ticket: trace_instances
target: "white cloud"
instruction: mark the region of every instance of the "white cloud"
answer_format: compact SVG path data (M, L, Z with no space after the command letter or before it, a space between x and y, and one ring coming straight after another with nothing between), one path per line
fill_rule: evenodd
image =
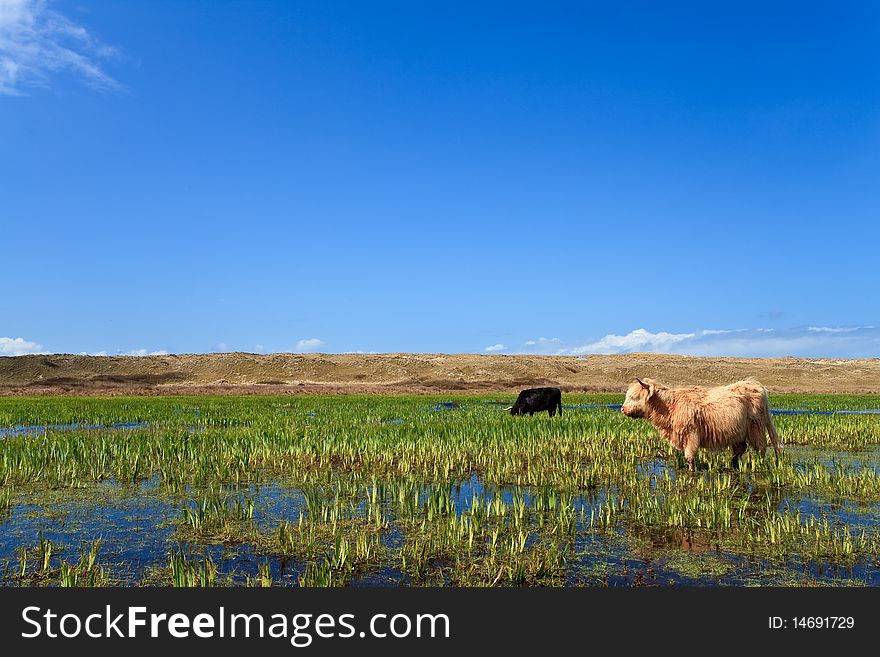
M70 72L85 80L88 85L101 90L120 89L120 85L102 69L101 62L117 56L117 50L102 43L84 28L49 7L46 0L0 0L0 95L24 95L27 88L48 86L52 75L62 72Z
M706 329L699 332L702 335L720 335L734 333L744 332L750 329ZM765 329L754 329L760 331L765 330ZM773 329L766 329L769 330Z
M506 349L506 345L499 343L485 347L485 352L496 352L501 351Z
M149 356L168 355L168 352L164 350L150 351L148 353L147 349L141 348L118 354L124 356L131 356L138 357Z
M265 348L264 347L262 344L256 344L254 348L256 352L263 352Z
M652 332L641 327L624 335L610 334L586 344L564 346L551 352L560 355L603 354L619 354L637 352L668 353L697 356L730 357L758 357L865 358L880 357L880 330L873 326L854 327L815 327L784 329L751 328L725 329L705 329L682 333ZM534 348L533 353L542 351Z
M122 352L124 351L117 351L114 355L119 356L140 357L149 356L168 355L169 352L162 350L149 351L144 348ZM85 356L109 356L110 354L105 350L101 350L92 352L81 351L78 355Z
M875 328L874 326L854 327L825 327L809 326L806 330L816 333L848 333L861 330L862 329L871 329Z
M556 337L552 338L540 337L536 340L532 339L526 341L525 344L527 346L547 346L557 344L562 341Z
M20 337L16 338L0 337L0 356L16 356L36 354L44 354L49 353L44 350L43 346L35 342L25 340Z
M310 338L308 339L302 339L298 341L295 351L299 353L307 353L316 351L326 343L318 338Z
M622 336L613 334L609 334L597 341L571 349L568 352L575 355L590 353L602 354L625 353L636 351L648 351L666 353L672 346L694 338L696 334L692 333L675 334L666 332L651 333L642 327Z

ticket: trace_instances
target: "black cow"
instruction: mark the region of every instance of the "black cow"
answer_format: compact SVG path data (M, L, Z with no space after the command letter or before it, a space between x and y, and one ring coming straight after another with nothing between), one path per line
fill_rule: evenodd
M523 390L520 392L516 401L509 410L512 415L523 415L527 413L531 416L536 412L547 411L550 417L554 416L558 410L559 414L562 415L561 394L560 388L546 387Z

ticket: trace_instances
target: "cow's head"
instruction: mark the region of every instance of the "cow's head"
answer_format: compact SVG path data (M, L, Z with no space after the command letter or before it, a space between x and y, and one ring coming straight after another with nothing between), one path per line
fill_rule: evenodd
M641 418L646 415L648 404L655 394L656 390L664 387L651 379L642 380L637 378L627 389L625 400L621 408L622 412L629 417L634 418Z
M523 411L522 406L516 403L512 406L507 408L508 412L512 415L522 415Z

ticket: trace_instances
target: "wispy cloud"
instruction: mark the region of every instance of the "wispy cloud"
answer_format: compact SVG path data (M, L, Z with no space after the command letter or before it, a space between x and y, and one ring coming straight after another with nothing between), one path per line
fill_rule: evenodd
M307 339L302 339L298 341L295 351L299 353L307 353L316 352L319 348L325 344L325 342L317 338L309 338Z
M558 345L562 341L556 337L553 338L539 337L540 338L527 340L525 343L526 346L536 346L541 347Z
M485 347L485 352L497 352L505 350L506 346L503 344L499 343Z
M141 348L118 354L124 356L131 356L138 357L149 356L168 355L168 352L164 350L149 351L145 348Z
M806 330L816 333L848 333L866 329L871 329L875 328L874 326L852 327L825 327L809 326Z
M28 88L49 86L53 76L62 73L72 73L93 87L102 90L120 89L121 85L104 71L101 63L118 56L117 50L102 43L84 27L70 20L50 7L46 0L0 0L0 95L25 95Z
M26 340L20 337L16 338L0 337L0 356L17 356L37 354L44 354L49 353L44 350L43 346L35 342Z
M641 327L623 335L612 334L581 344L539 344L535 341L527 341L524 353L550 353L564 355L605 354L618 354L638 352L669 353L698 356L781 357L790 356L819 358L823 357L836 358L880 357L880 329L874 326L810 327L776 329L762 328L706 329L677 333L662 331L653 332Z
M92 352L82 351L77 355L86 356L119 356L136 357L153 356L168 355L170 352L163 350L155 350L151 351L145 348L140 348L127 351L118 350L112 354L105 350L93 351Z

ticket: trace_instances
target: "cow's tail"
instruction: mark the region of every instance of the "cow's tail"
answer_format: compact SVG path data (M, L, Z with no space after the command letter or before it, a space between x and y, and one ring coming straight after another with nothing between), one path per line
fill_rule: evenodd
M770 412L769 399L768 394L766 389L763 390L763 412L764 416L763 420L778 460L782 447L779 436L778 434Z
M561 417L562 415L562 409L561 396L560 399L558 401L558 412Z

